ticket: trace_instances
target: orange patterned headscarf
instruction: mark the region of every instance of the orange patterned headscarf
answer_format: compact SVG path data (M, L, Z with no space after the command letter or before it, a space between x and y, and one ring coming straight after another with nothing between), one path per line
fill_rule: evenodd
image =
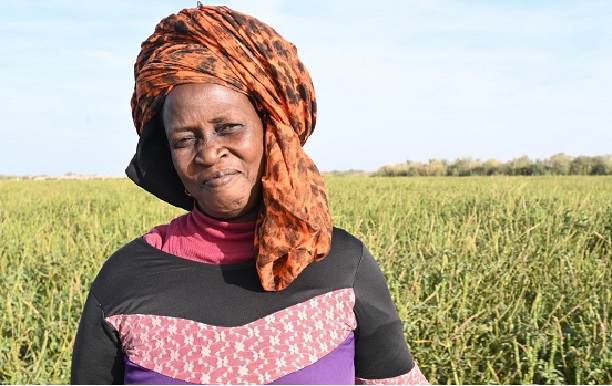
M163 132L159 117L164 98L175 85L187 83L213 83L222 85L249 96L257 111L265 113L265 170L262 178L263 194L263 208L256 223L255 240L257 269L263 289L271 291L284 289L309 263L323 258L330 249L332 228L324 183L313 161L307 156L302 147L314 129L316 117L316 102L312 81L303 63L299 60L295 46L285 40L269 26L250 16L224 7L199 6L195 9L185 9L164 19L157 25L153 34L143 43L135 65L135 88L131 103L134 123L141 138L134 159L126 171L135 182L159 197L179 206L186 206L174 199L176 191L184 192L177 175L156 181L152 176L170 160L169 154L145 154L163 152L163 146L146 145L154 135L158 144L163 140L155 131Z

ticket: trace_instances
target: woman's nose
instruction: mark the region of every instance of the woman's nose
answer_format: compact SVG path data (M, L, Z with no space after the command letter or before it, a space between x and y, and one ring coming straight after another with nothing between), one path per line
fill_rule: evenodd
M207 165L214 165L225 153L226 155L227 150L218 140L212 139L206 140L201 140L198 146L196 156L196 162L198 162Z

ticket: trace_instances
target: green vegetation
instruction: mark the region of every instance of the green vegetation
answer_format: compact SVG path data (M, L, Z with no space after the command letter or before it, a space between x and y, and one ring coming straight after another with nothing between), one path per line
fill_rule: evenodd
M382 166L373 174L377 176L489 176L505 175L510 176L539 176L552 175L557 176L578 175L582 176L597 175L612 175L612 155L590 157L586 156L572 157L561 153L552 156L548 159L537 159L533 161L527 156L518 157L506 163L501 162L495 159L490 159L483 161L467 157L459 158L450 163L446 160L431 159L426 163L407 161L403 164Z
M612 384L612 177L544 177L398 178L327 177L333 221L362 239L380 262L404 325L405 335L418 364L431 383L501 384ZM124 180L52 181L0 180L0 383L68 383L73 338L89 284L108 255L127 241L181 213Z

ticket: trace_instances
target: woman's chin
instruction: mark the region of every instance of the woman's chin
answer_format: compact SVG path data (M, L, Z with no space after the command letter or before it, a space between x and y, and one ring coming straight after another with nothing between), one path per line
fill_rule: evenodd
M258 210L255 208L248 208L244 206L236 207L201 205L203 204L198 200L198 209L211 218L219 221L230 222L241 222L256 221L258 214Z

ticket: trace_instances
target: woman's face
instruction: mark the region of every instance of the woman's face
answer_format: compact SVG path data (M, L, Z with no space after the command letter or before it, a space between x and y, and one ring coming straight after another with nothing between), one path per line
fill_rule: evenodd
M174 166L187 191L197 200L200 208L210 217L225 221L249 221L257 218L261 197L261 179L263 170L264 132L262 121L247 96L220 85L212 84L184 84L176 86L166 97L163 108L163 121L170 147Z

